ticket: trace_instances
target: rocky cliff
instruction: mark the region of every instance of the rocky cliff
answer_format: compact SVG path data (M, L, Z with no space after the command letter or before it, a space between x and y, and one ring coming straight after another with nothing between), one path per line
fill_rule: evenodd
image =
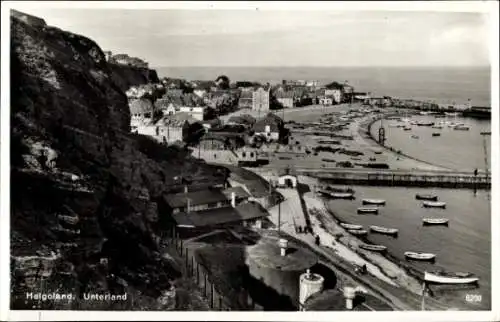
M21 19L13 15L11 21L11 248L12 293L11 304L13 309L47 308L78 309L165 309L176 307L168 301L158 301L170 288L172 281L180 276L179 269L160 249L162 231L162 194L179 189L182 184L177 177L190 173L191 178L208 185L223 180L225 175L208 166L191 159L186 151L159 146L145 138L137 138L129 134L129 110L123 90L127 85L150 80L151 75L139 76L132 71L109 66L101 49L90 39L39 23L36 19ZM32 301L26 299L26 292L73 294L77 300L67 301ZM128 294L127 301L82 301L81 296L86 292L106 294Z
M132 86L149 83L158 83L160 82L157 74L155 70L130 66L109 63L108 65L112 73L112 77L113 81L117 84L122 91L126 91L128 89Z

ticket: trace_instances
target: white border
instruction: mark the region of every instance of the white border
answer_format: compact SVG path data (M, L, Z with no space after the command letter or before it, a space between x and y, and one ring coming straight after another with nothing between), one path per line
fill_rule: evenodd
M366 320L378 319L388 321L499 321L500 315L498 306L500 302L498 273L500 269L499 261L500 229L499 201L493 197L499 194L500 183L498 174L499 156L499 87L499 47L498 13L499 7L497 1L481 2L471 1L409 2L289 2L285 5L281 2L122 2L22 2L4 1L2 5L1 19L2 51L1 69L2 73L1 84L2 91L1 100L1 153L0 246L0 276L1 280L0 307L0 320L13 320L17 321L34 320L153 320L194 320L217 321L243 320L266 321L278 320L285 321L299 321ZM10 173L9 169L10 153L10 122L9 93L10 64L9 9L14 8L20 10L41 7L65 8L182 9L194 10L207 9L280 10L314 10L426 11L467 12L477 12L490 13L492 110L491 166L492 172L492 219L491 223L492 233L492 311L473 312L469 311L425 312L416 311L383 313L379 312L219 312L133 312L73 311L9 311L10 290L9 285L10 268L9 261Z

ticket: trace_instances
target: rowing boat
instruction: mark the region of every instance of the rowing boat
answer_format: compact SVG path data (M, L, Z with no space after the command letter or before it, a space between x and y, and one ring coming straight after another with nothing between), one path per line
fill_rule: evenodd
M347 229L356 230L362 229L364 227L361 225L352 224L344 223L340 223L340 226Z
M388 249L387 248L387 247L383 245L378 245L366 244L362 244L358 246L362 249L378 252L382 252Z
M423 225L448 225L449 219L445 218L423 218Z
M380 199L363 199L362 202L363 205L384 205L386 204L386 200Z
M378 208L376 207L361 207L357 209L357 213L360 214L378 214Z
M438 197L437 195L425 194L418 194L414 197L418 200L436 201L438 201Z
M414 260L429 261L434 261L436 256L436 254L428 253L423 253L407 251L404 254L406 258Z
M361 229L348 229L347 231L353 235L359 236L363 236L368 234L368 231Z
M443 284L466 284L477 283L479 280L479 278L470 273L459 273L461 272L456 273L436 272L424 272L424 280L427 282Z
M445 202L433 201L424 201L422 205L427 208L446 208L446 204Z
M339 192L335 193L331 193L329 194L331 198L338 199L354 199L354 194L349 192Z
M398 233L398 229L392 228L387 228L385 227L372 225L371 227L370 225L370 230L377 233L384 234L393 235L397 235Z

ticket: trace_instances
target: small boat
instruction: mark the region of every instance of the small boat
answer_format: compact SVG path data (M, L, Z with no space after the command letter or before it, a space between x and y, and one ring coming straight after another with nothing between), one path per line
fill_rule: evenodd
M363 226L361 225L352 224L344 223L340 223L340 226L347 229L352 230L359 230L363 228Z
M423 253L407 251L404 254L406 258L414 260L429 261L434 261L436 256L436 254L428 253Z
M387 247L383 245L379 245L365 244L361 244L360 243L359 248L372 251L378 252L382 252L387 250Z
M374 154L381 154L384 152L381 150L374 150L374 152L373 150Z
M369 161L376 161L376 158L375 157L371 157L370 156Z
M411 138L415 139L419 139L419 136L415 135L411 135Z
M349 229L347 230L350 234L358 236L363 236L368 234L368 231L361 229Z
M449 219L445 218L423 218L423 225L444 225L448 226Z
M457 116L460 114L457 112L445 112L445 115L448 116Z
M433 126L432 127L432 128L437 129L443 129L443 126L441 125L435 125Z
M363 205L384 205L386 204L386 200L380 199L363 199L362 202Z
M371 227L370 225L370 230L377 233L391 235L397 235L398 233L398 229L394 228L389 228L378 226L376 226L372 225Z
M418 200L438 201L438 197L437 195L425 194L418 194L414 197Z
M441 133L432 133L432 136L435 137L441 136Z
M446 204L445 202L433 201L424 201L422 205L427 208L446 208Z
M420 126L432 126L436 123L432 122L428 122L420 121L422 122L418 122L417 125Z
M408 126L406 126L402 128L404 129L402 130L407 131L411 131L412 128Z
M480 135L491 135L491 131L482 131L481 133L480 131Z
M379 209L376 207L361 207L357 209L357 213L360 214L378 214Z
M458 125L452 128L455 130L465 131L469 131L471 129L467 126L462 125Z
M349 192L337 192L335 193L329 193L329 196L334 199L354 199L354 194Z
M465 273L459 272L455 273L441 272L430 272L424 271L424 280L427 282L443 284L468 284L477 283L479 280L479 278L470 273Z

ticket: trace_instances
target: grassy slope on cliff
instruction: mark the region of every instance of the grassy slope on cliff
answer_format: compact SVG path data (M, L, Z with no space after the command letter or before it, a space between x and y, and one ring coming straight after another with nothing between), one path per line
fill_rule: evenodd
M159 209L162 194L175 186L174 176L185 173L212 183L220 179L213 169L190 159L184 151L164 148L161 159L149 154L148 149L139 148L136 140L128 135L130 118L126 96L114 80L117 76L109 67L100 48L91 40L53 27L31 25L12 18L11 24L11 225L12 309L30 309L33 303L24 303L24 292L71 292L78 296L86 292L129 293L129 301L125 303L84 304L80 301L57 305L43 302L41 307L74 309L79 308L105 309L130 308L171 308L172 304L159 305L156 300L180 273L175 264L163 258L159 251Z

